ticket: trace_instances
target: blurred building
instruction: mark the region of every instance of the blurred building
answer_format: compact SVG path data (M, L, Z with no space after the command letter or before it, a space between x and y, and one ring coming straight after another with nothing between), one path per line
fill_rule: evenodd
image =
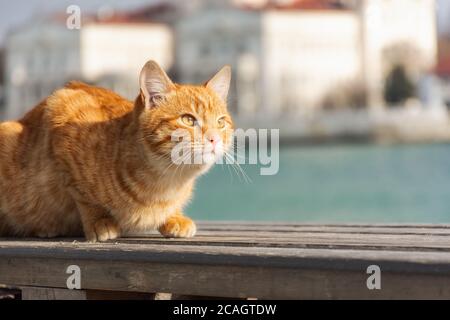
M223 3L229 0L191 0L187 1L171 0L159 0L155 1L149 1L150 4L140 8L133 10L115 13L115 19L126 21L135 21L161 23L173 26L182 18L192 14L198 10L204 5L205 1L211 2L214 1L220 1Z
M156 59L165 69L170 69L173 62L173 42L171 30L164 24L146 23L120 19L111 19L103 20L95 18L85 19L80 30L71 30L66 27L66 15L35 21L11 32L6 41L6 65L5 69L6 101L6 109L5 116L9 119L18 117L31 108L55 89L74 79L108 87L129 98L134 98L138 93L138 76L140 69L148 59Z
M230 101L236 113L244 117L281 115L291 113L310 113L324 106L326 98L347 91L360 99L355 102L347 101L354 97L345 98L343 103L382 106L384 79L392 67L398 63L405 63L417 80L421 73L432 69L436 61L436 26L434 0L343 0L339 1L325 0L288 0L284 1L256 0L236 0L231 2L209 1L195 14L184 17L177 26L177 40L176 61L177 71L183 81L204 81L223 64L231 64L234 68L233 92L237 93Z
M4 77L5 73L4 70L5 64L4 53L4 49L2 48L0 48L0 115L3 115L4 111L5 103L5 96Z
M218 71L225 64L231 65L233 69L233 80L229 98L231 110L237 114L237 98L246 105L246 111L251 113L255 111L260 102L261 75L260 74L262 61L261 57L263 48L259 38L260 32L260 16L255 12L247 12L218 1L210 1L192 15L184 17L176 26L176 62L175 69L180 81L191 83L204 83ZM245 68L246 73L242 75L242 68Z
M133 11L117 12L103 7L98 17L88 17L80 30L69 30L64 23L67 15L31 23L11 32L6 43L6 78L7 118L15 118L68 80L77 79L108 87L131 99L137 92L137 73L147 59L156 59L176 81L203 83L223 65L230 64L233 69L232 89L229 103L231 111L242 118L285 116L293 114L312 114L323 108L345 107L383 107L383 90L386 77L396 65L403 64L416 83L435 65L437 52L436 33L435 0L206 0L180 1L171 0L156 3Z
M439 77L441 89L441 94L446 105L450 110L450 40L444 38L440 40L439 54L438 57L438 62L435 69L435 74Z
M362 75L368 91L369 105L377 107L383 104L382 92L386 76L395 65L402 65L407 68L414 80L418 81L421 75L432 71L437 61L437 37L436 4L434 0L363 0L354 2L360 20L361 30L361 43Z
M443 36L450 38L450 1L446 0L437 0L437 9L438 29L439 33Z
M270 116L285 112L306 111L318 105L328 89L338 81L356 77L360 67L357 42L358 34L358 22L356 16L341 7L325 5L311 8L307 4L299 3L294 6L252 6L253 2L232 3L225 5L221 2L210 2L194 15L186 17L177 25L177 39L176 66L182 80L199 82L206 81L221 65L231 64L234 70L233 89L230 103L234 112L243 117L253 117L256 113Z

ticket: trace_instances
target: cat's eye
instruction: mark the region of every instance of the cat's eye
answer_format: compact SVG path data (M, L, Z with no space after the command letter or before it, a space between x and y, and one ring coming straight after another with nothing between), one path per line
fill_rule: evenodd
M197 123L197 121L195 117L189 114L186 114L182 116L181 119L184 124L191 127L195 126Z
M225 117L222 117L217 120L217 124L220 129L222 129L226 127L227 123L225 119Z

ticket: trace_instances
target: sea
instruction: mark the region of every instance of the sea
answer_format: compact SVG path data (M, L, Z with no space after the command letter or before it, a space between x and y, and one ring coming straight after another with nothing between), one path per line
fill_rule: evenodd
M450 223L450 144L394 145L357 144L351 145L287 146L279 148L279 171L273 175L261 175L261 164L240 164L245 176L237 168L227 164L214 166L211 171L198 179L192 201L185 210L187 215L199 220L261 221L314 223Z

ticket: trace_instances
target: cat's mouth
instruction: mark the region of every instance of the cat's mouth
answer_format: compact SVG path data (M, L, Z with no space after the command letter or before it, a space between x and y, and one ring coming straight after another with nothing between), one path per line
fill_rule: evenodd
M191 165L203 167L205 166L208 167L215 163L219 158L223 156L225 151L223 150L222 146L217 146L205 144L190 144L187 149L182 149L182 153L178 153L178 150L172 154L172 162L178 165Z
M193 156L201 161L196 161L196 164L205 165L209 165L215 162L218 157L217 151L213 150L203 150L203 151Z

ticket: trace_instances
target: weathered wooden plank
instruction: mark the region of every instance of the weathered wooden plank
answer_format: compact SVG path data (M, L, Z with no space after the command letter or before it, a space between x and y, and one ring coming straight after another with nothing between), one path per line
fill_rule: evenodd
M327 235L318 237L318 236L306 234L298 237L288 237L282 238L268 237L205 237L199 236L193 239L165 239L159 236L144 238L128 238L118 239L111 243L118 245L122 244L135 245L156 245L160 244L170 246L211 246L250 247L273 248L313 248L356 249L379 250L428 251L449 251L450 239L442 237L428 236L417 237L405 236L356 237ZM53 246L54 242L47 241L43 242L30 239L28 243L40 243L41 247L49 246ZM2 240L2 245L11 247L17 244L20 248L20 243L12 241ZM84 239L77 239L77 243L83 243ZM71 243L64 241L59 241L62 243Z
M394 226L380 225L376 226L370 225L328 225L289 225L264 225L260 226L251 224L236 225L236 224L228 226L221 224L199 224L198 229L200 231L207 231L212 232L216 231L229 232L245 231L262 232L278 232L282 233L301 232L313 232L356 233L394 234L450 234L450 227L443 225L439 225L423 226L419 225L413 226ZM143 236L145 233L141 233Z
M196 223L200 226L208 226L228 228L251 227L256 227L262 230L266 227L326 227L324 228L333 227L338 227L353 228L357 227L368 228L385 228L385 227L401 229L406 228L426 228L433 229L450 228L450 223L336 223L304 222L300 223L296 222L256 221L200 221Z
M306 248L317 249L321 248L338 249L354 249L377 250L404 251L437 251L435 250L450 252L450 239L436 239L432 238L420 240L403 239L399 238L391 241L390 239L361 239L360 242L355 242L355 239L345 238L341 238L329 239L324 237L318 238L292 238L278 239L257 237L253 238L237 238L228 237L225 242L223 238L215 237L204 238L200 237L195 239L185 241L178 239L170 239L170 240L158 238L149 239L137 238L119 239L115 242L121 244L123 243L140 245L145 244L158 244L186 246L210 246L249 247L272 248Z
M413 270L417 272L450 272L450 253L443 251L420 251L416 252L384 250L331 249L244 247L149 244L108 243L92 244L81 242L74 243L58 242L20 241L22 242L0 242L0 262L4 265L7 258L28 258L63 259L69 261L89 260L96 261L113 261L117 263L130 262L138 262L211 265L235 265L256 267L279 268L332 268L338 270L351 270L355 267L359 268L362 264L382 262L392 271L402 271Z
M92 293L96 290L105 290L135 292L169 292L175 295L202 296L304 299L327 298L450 298L450 241L449 229L445 226L377 226L355 225L349 226L335 225L331 226L279 225L273 231L270 225L259 226L254 224L226 226L220 223L199 225L199 235L192 239L165 239L153 233L144 238L128 237L113 242L90 244L81 239L19 240L0 239L0 283L25 286L65 288L67 276L66 267L72 264L80 266L82 273L82 289ZM382 274L382 290L368 290L366 284L367 277L366 268L373 264L380 266Z
M243 239L260 237L261 238L273 237L276 239L285 239L303 237L342 237L367 237L371 238L382 237L386 238L395 237L409 238L411 239L418 238L416 239L431 237L438 239L450 239L450 234L442 233L425 232L407 233L378 233L370 232L372 233L352 232L337 232L334 230L322 230L321 232L317 232L305 230L293 232L267 231L242 231L238 230L228 231L217 231L199 230L195 238L221 238L225 243L228 238L243 238ZM161 238L160 234L154 233L148 233L144 235L127 235L123 238L147 238L151 239L156 238Z
M20 288L21 292L21 299L24 300L155 300L155 299L159 300L162 298L168 298L167 294L154 294L138 292L122 291L89 290L78 290L74 289L72 290L61 288L39 287L23 286Z
M244 298L249 297L277 299L321 299L325 298L336 299L417 299L421 298L432 299L450 299L450 277L446 275L436 275L383 272L381 290L369 290L366 285L367 276L364 265L359 270L340 272L334 270L253 268L234 266L209 266L186 264L146 264L126 263L116 264L109 261L91 261L83 260L78 262L82 271L82 287L87 288L144 292L162 289L181 295L236 297ZM38 260L10 259L9 263L16 271L11 280L17 282L25 282L48 286L63 287L65 283L64 271L67 263L62 260Z
M372 234L437 234L450 235L450 229L446 228L393 228L389 227L381 228L349 227L309 227L305 226L299 227L285 227L267 228L261 229L257 227L238 227L232 228L210 227L204 227L200 226L197 231L206 232L270 232L287 233L310 232L315 232L319 233L323 232L344 233L355 234L353 233ZM149 233L137 233L133 235L140 235L153 234L153 232Z
M429 233L425 234L375 234L320 232L321 233L309 232L284 233L267 231L263 232L250 231L252 232L226 231L199 231L198 235L194 238L190 239L165 239L158 235L153 234L149 235L145 238L134 238L130 237L117 240L120 243L134 243L138 244L151 243L198 245L214 245L276 247L310 248L327 247L338 248L343 247L347 248L351 247L360 248L365 247L375 249L402 250L430 250L439 249L448 251L450 248L450 235Z
M34 287L30 287L24 286L26 287L21 287L22 295L22 300L87 300L86 294L86 290L72 290L57 288Z
M207 236L222 237L253 237L266 236L280 238L288 238L300 236L307 234L315 234L318 236L335 235L352 236L356 235L371 236L416 236L420 237L429 236L450 238L450 231L436 230L436 232L425 230L409 230L401 232L397 232L390 230L386 230L384 229L379 232L360 230L351 231L331 229L313 230L303 229L305 230L285 231L267 231L245 230L198 230L197 236L202 236L209 237ZM134 235L138 237L159 236L157 233L148 233L141 235ZM130 235L126 235L125 237L130 237Z
M347 248L351 247L360 248L365 247L369 249L408 250L431 250L435 249L444 250L449 250L450 246L450 236L439 234L356 234L334 233L312 233L306 232L291 234L281 234L270 232L241 233L237 232L199 232L199 235L191 239L166 239L158 235L153 234L143 238L135 238L131 237L118 239L114 243L143 244L156 244L161 243L167 245L202 245L225 246L253 246L268 247L317 248L321 247L340 248ZM48 240L39 242L50 245L54 240ZM2 243L7 243L8 239L2 239ZM13 239L9 239L10 243L17 243ZM83 242L83 239L76 239L75 241ZM65 242L70 241L66 239L60 239Z

